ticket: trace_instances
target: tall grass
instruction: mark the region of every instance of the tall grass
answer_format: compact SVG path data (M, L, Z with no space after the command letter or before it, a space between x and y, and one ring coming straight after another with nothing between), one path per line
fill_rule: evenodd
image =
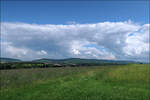
M1 81L0 83L1 87L0 94L1 94L0 99L3 100L150 100L150 75L149 77L150 71L150 66L145 64L146 65L138 64L132 64L134 65L117 66L97 67L76 67L56 68L34 69L29 69L9 70L5 70L1 71L1 73L0 77Z

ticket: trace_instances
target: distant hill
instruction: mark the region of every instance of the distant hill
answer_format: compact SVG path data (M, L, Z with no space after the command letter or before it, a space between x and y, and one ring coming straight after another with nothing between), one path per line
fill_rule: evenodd
M109 63L122 64L135 63L137 62L131 61L126 61L112 60L106 60L92 59L87 59L75 58L61 59L47 59L43 58L43 59L34 60L31 62L36 62L51 63L65 63L68 64L68 63L72 64L70 63L75 64L85 64L83 63L90 64L100 64Z
M140 62L128 61L114 60L109 60L95 59L87 59L75 58L61 59L52 59L42 58L44 59L40 59L29 61L27 62L33 62L46 63L57 64L55 63L62 64L109 64L107 63L116 64L125 64L134 63L138 63ZM22 61L18 59L10 58L0 58L0 62L24 62L26 61Z
M20 62L22 60L11 58L0 58L0 62Z
M22 61L18 59L8 58L0 58L1 66L0 65L0 70L3 69L10 69L25 68L41 68L56 67L68 67L66 66L75 67L97 66L113 65L120 65L131 64L135 63L133 64L137 64L140 62L126 61L112 60L108 60L92 59L86 59L76 58L60 59L40 59L29 61Z

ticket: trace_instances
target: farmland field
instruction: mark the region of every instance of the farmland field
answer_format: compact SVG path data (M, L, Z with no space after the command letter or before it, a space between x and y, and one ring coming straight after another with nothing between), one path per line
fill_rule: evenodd
M0 100L150 100L150 65L148 64L131 64L127 65L115 65L86 67L75 67L45 68L19 69L5 70L1 70L0 73L0 84L1 88L0 93Z

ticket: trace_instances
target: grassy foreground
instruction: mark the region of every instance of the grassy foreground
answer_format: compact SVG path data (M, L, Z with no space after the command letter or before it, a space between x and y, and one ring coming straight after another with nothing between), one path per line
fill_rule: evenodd
M0 75L0 84L1 88L0 93L0 100L150 100L150 65L146 64L131 64L133 65L116 66L94 67L74 67L56 68L30 69L8 70L1 70Z

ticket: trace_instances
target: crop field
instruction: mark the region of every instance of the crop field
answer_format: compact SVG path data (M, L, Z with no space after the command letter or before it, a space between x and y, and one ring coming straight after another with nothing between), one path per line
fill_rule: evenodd
M46 68L39 68L23 69L1 70L0 73L0 87L1 85L0 94L0 100L150 100L150 65L148 64L130 64L128 65L113 65L103 66L81 67L68 67Z

